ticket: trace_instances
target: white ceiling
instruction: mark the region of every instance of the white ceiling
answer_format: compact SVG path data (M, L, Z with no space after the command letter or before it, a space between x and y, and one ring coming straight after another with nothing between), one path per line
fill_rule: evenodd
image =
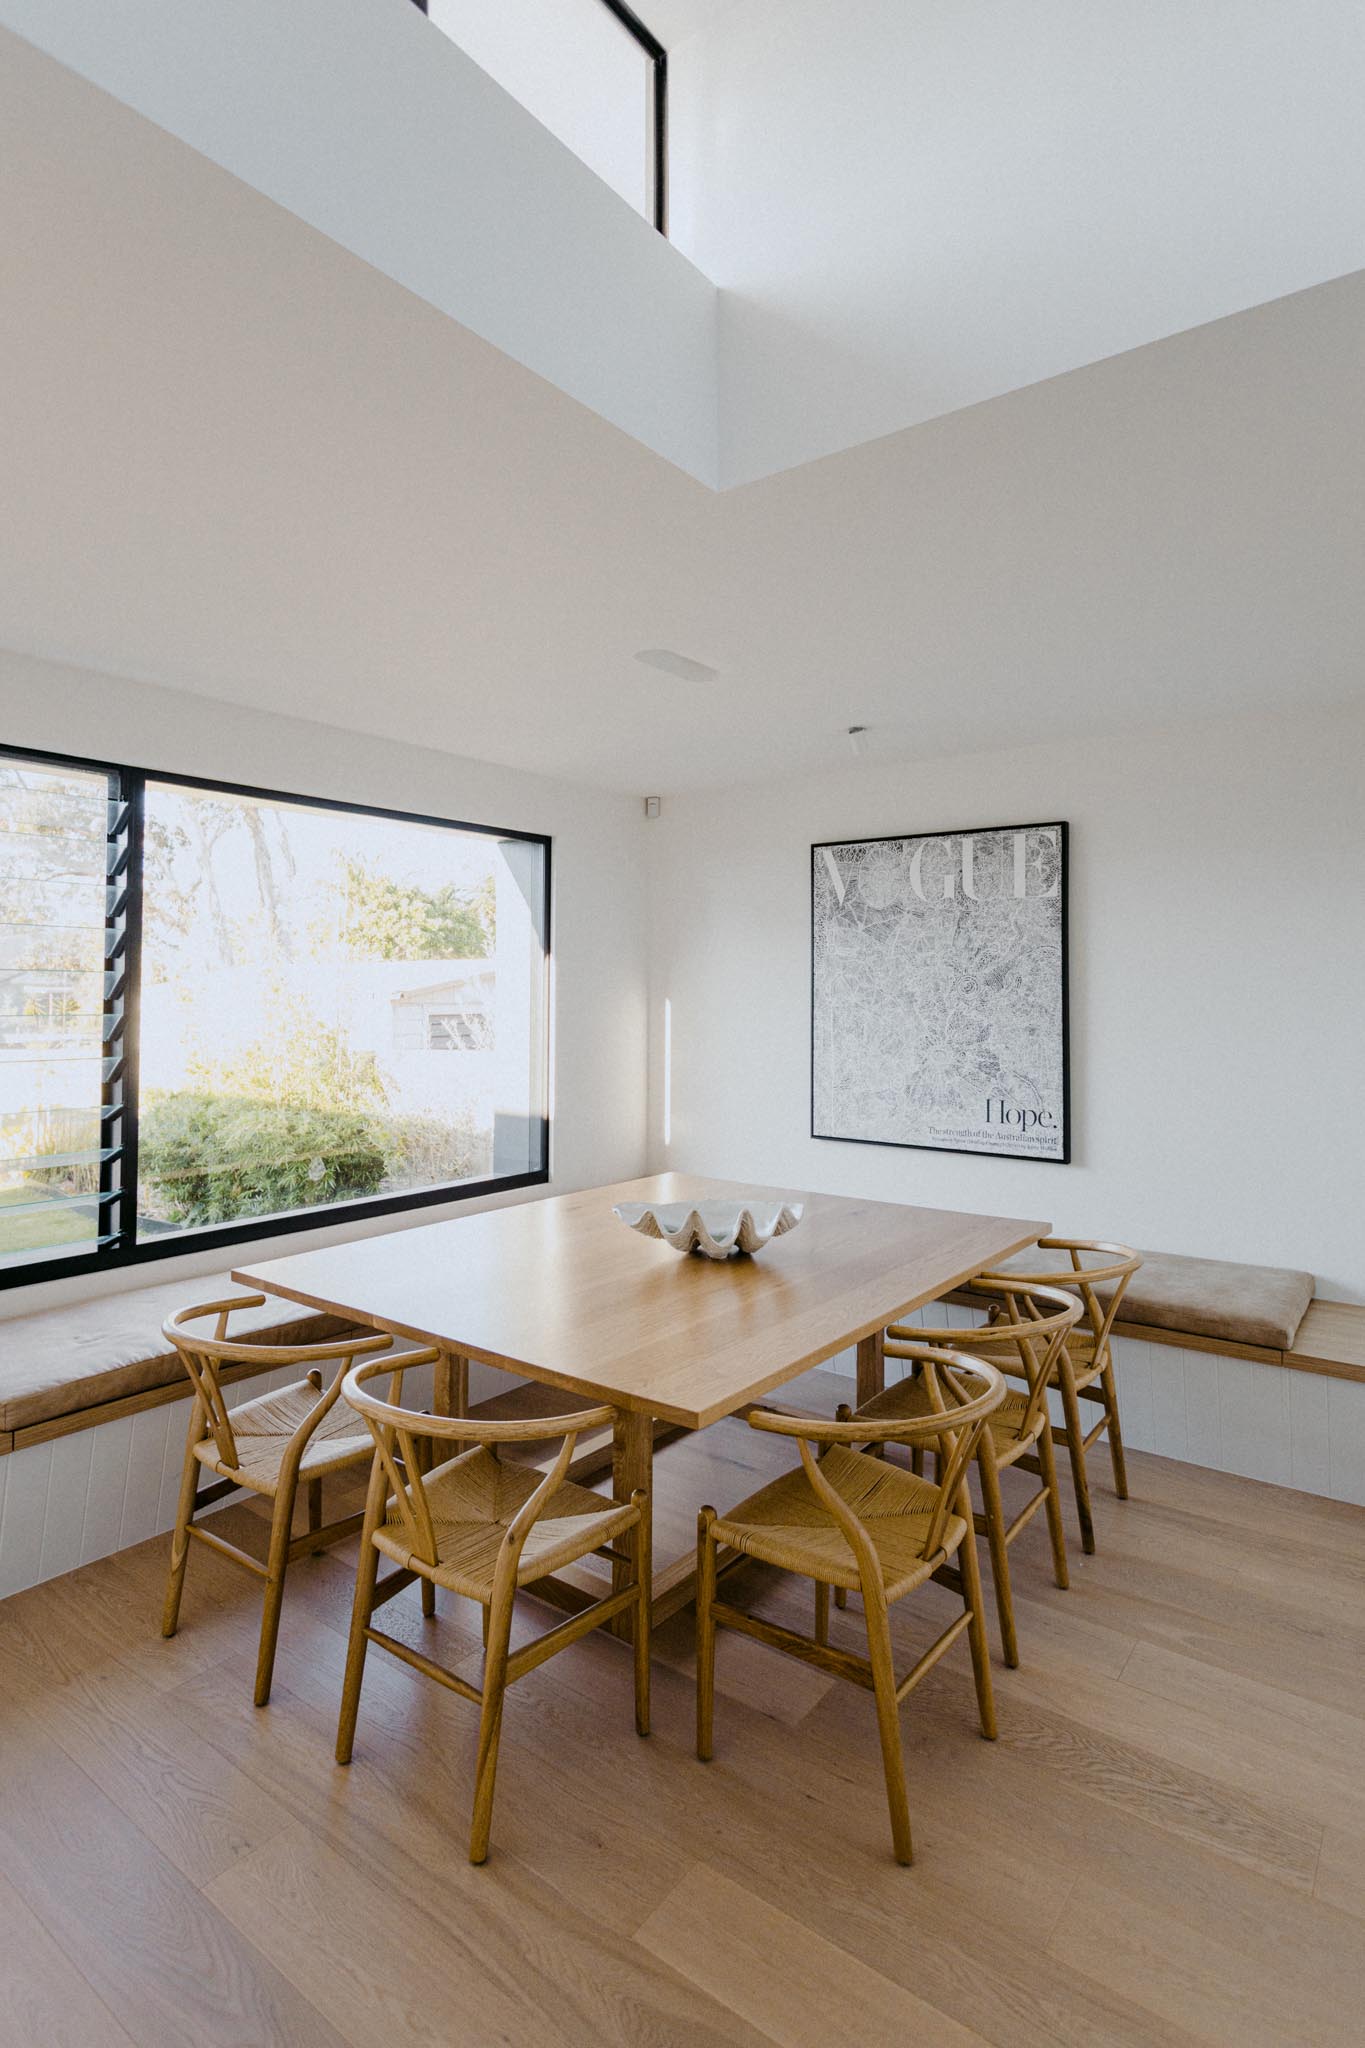
M1365 448L1365 278L1351 278L718 496L145 121L44 59L16 87L13 67L0 76L0 245L6 253L0 316L0 644L224 698L624 789L671 791L847 764L843 728L871 724L877 749L921 756L1348 696L1365 671L1360 535ZM670 647L719 668L716 684L690 689L633 661L645 647Z
M1365 267L1365 7L1353 0L875 0L750 0L707 21L670 61L672 233L679 247L721 291L721 482L750 480Z
M683 40L708 27L723 14L742 4L744 0L632 0L634 10L670 52Z

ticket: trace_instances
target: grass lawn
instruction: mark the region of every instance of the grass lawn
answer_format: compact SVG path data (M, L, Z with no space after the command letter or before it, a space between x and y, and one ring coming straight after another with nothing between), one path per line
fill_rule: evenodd
M43 1196L40 1190L20 1187L0 1189L0 1256L28 1251L42 1251L57 1245L89 1241L97 1234L94 1215L58 1205L57 1198ZM18 1215L6 1216L6 1209L43 1199L50 1205L42 1209L27 1209Z

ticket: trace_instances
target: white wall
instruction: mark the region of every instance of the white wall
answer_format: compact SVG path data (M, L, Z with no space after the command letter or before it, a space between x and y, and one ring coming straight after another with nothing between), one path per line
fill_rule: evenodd
M1359 1094L1365 1024L1365 712L1175 729L1136 740L1090 741L914 764L860 762L827 779L668 799L652 833L651 1165L940 1206L1052 1219L1059 1230L1185 1253L1309 1268L1327 1296L1365 1300L1365 1131ZM809 1137L809 848L813 841L1060 818L1071 821L1072 1164L1065 1166L818 1141ZM664 1000L672 1007L671 1144L662 1143Z
M690 473L713 483L716 469L716 292L685 256L405 0L116 0L0 0L0 62L13 62L6 26Z
M553 1047L552 1192L625 1178L644 1170L646 890L638 800L315 724L241 709L184 693L109 678L0 651L0 738L7 744L124 760L134 765L365 803L552 835ZM49 1283L0 1291L0 1319L101 1289L143 1285L227 1267L234 1259L271 1250L264 1238L251 1247L153 1261L95 1281ZM273 1249L292 1250L469 1212L467 1202L277 1240ZM509 1199L527 1199L545 1191L534 1187Z

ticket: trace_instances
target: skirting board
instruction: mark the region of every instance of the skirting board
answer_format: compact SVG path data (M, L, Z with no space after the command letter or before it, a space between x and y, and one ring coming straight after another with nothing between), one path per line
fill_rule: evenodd
M173 1524L191 1405L189 1395L182 1401L156 1407L53 1440L27 1446L0 1459L0 1599L171 1529ZM296 1367L243 1381L225 1390L230 1409L299 1379ZM476 1365L471 1372L471 1401L488 1397L507 1377ZM404 1388L404 1400L420 1407L430 1401L430 1371L414 1372Z
M1114 1354L1124 1441L1131 1448L1365 1507L1365 1384L1154 1342L1116 1338ZM941 1302L906 1319L912 1326L967 1327L980 1318L967 1308ZM833 1369L853 1376L854 1356L851 1351L830 1362ZM888 1379L897 1376L896 1360L888 1360ZM1087 1425L1096 1411L1087 1404Z

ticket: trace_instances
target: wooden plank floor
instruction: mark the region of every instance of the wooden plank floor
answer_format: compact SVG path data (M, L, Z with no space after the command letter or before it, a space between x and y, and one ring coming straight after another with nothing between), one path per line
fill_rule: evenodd
M251 1708L259 1588L202 1547L193 1553L180 1636L158 1637L165 1539L86 1567L0 1604L0 2045L18 2048L417 2043L508 2044L1001 2044L1001 2048L1206 2043L1263 2048L1360 2042L1365 1979L1365 1511L1137 1455L1130 1503L1115 1502L1096 1460L1099 1555L1072 1550L1073 1590L1052 1588L1040 1519L1015 1548L1023 1668L995 1671L1002 1736L991 1746L975 1733L966 1647L941 1664L902 1710L918 1862L907 1872L891 1863L871 1699L743 1639L721 1637L716 1761L693 1760L690 1614L660 1632L653 1737L633 1735L627 1648L598 1634L533 1673L508 1696L491 1861L478 1871L464 1861L476 1719L467 1705L376 1653L371 1658L353 1767L331 1762L354 1551L295 1567L271 1707ZM661 1522L684 1531L701 1498L723 1507L759 1482L783 1447L725 1424L660 1456ZM426 1625L411 1591L386 1609L386 1624L478 1675L477 1612L449 1596ZM745 1594L808 1627L809 1590L747 1565ZM896 1610L901 1665L940 1621L945 1593ZM232 1533L261 1550L260 1514L236 1507ZM857 1644L859 1619L835 1615L835 1639ZM526 1634L554 1618L528 1607Z

